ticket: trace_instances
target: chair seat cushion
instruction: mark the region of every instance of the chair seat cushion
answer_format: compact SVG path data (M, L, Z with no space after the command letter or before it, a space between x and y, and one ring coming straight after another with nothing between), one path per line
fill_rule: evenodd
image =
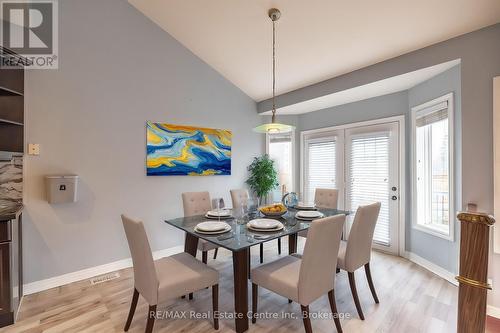
M214 269L204 264L196 259L188 253L180 253L172 256L166 257L159 260L155 261L155 266L157 273L159 283L158 294L158 302L160 302L178 297L213 285L218 284L219 276L218 272Z
M203 251L207 251L212 250L217 248L219 247L215 244L211 242L201 239L199 239L198 244L198 250Z
M341 240L339 250L337 263L337 267L344 270L347 270L345 264L345 257L347 245L347 242Z
M298 302L298 285L301 261L301 258L294 256L287 256L272 262L264 264L252 270L251 274L252 282L259 286L272 291L280 295Z

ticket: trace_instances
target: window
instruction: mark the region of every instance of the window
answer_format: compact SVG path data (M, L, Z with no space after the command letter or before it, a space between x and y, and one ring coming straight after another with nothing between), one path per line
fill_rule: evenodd
M275 162L278 174L279 187L274 190L271 195L271 200L274 202L280 202L284 193L293 191L293 145L294 137L293 133L286 133L282 134L268 134L268 154Z
M453 150L452 123L453 116L452 111L452 94L443 97L412 109L413 131L414 135L413 154L413 225L418 229L452 240L454 220L452 181L453 162L452 155Z
M316 188L336 188L336 142L335 137L324 137L326 138L314 139L309 139L305 141L306 164L305 167L306 169L304 187L304 196L303 200L307 202L314 202L314 197Z

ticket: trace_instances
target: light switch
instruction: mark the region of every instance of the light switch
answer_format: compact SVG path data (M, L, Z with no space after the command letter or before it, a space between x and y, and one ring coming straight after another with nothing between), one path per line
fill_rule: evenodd
M28 154L31 155L39 155L40 153L40 145L38 144L29 144L28 147Z

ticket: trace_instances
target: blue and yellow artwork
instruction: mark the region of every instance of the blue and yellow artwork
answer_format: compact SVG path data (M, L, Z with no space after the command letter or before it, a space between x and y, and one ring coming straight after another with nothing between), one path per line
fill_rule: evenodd
M214 129L175 125L163 123L159 123L147 122L147 176L154 176L185 175L195 176L218 175L231 175L231 151L232 133L228 130Z

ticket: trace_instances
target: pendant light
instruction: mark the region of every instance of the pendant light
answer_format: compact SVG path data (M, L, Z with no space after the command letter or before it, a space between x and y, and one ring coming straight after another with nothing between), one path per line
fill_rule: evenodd
M278 123L275 121L276 115L276 105L275 101L276 95L275 91L276 89L276 57L275 46L276 34L275 27L276 21L281 17L281 13L277 8L273 8L268 11L269 16L272 21L273 29L272 48L273 46L272 63L272 114L271 123L263 124L254 128L254 131L260 133L285 133L293 131L295 128L294 126Z

